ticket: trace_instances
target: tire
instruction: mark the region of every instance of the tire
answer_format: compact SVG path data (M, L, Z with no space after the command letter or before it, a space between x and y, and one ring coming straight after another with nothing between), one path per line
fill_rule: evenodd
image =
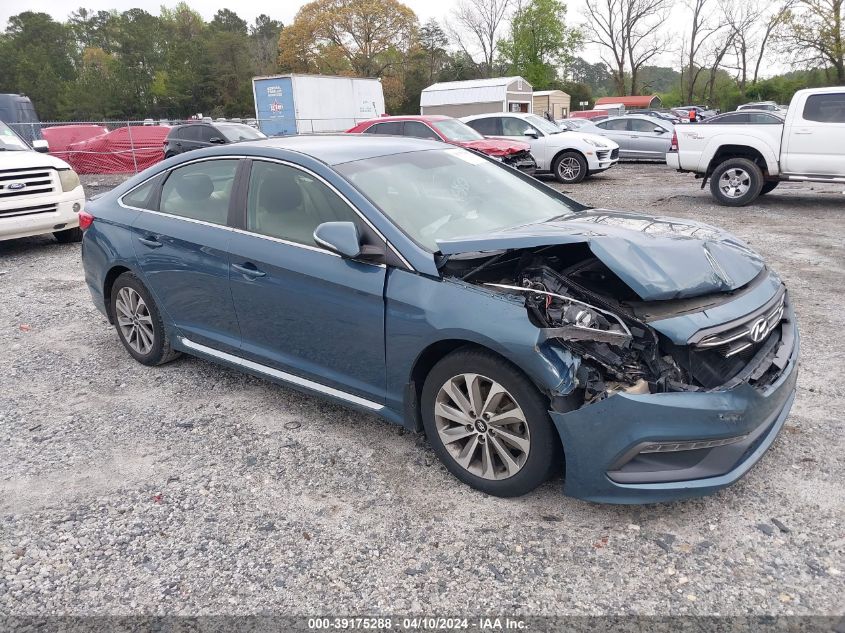
M779 185L779 181L766 181L763 185L761 189L760 196L765 195L769 193L775 189Z
M582 182L587 175L588 166L585 158L577 152L571 151L566 151L557 156L554 161L552 167L552 171L555 178L560 182L566 184L572 184Z
M164 157L165 159L165 160L173 157L177 155L175 152L167 152Z
M487 494L502 497L514 497L528 493L548 479L553 473L562 471L562 448L548 414L548 403L533 384L514 366L494 354L482 350L460 349L439 361L428 374L421 396L422 418L429 443L447 469L461 481ZM493 403L487 399L493 390L505 392ZM478 402L490 403L490 411L475 411ZM490 421L509 413L502 419L514 422L495 424ZM470 385L477 385L475 400L467 395L472 392ZM456 397L449 395L448 390L461 395Z
M149 292L140 280L132 272L126 272L118 276L111 288L110 307L118 337L130 355L142 364L150 366L160 365L179 357L179 352L172 349L159 311Z
M718 203L725 206L739 207L744 206L754 201L760 194L764 184L763 174L759 166L749 159L741 158L731 158L718 165L712 174L710 180L711 194Z
M53 234L57 242L63 244L79 242L82 240L83 232L79 227L54 232Z

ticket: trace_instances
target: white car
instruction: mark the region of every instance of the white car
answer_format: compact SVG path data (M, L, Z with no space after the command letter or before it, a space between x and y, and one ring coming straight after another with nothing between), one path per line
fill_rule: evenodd
M565 130L554 123L532 114L510 113L491 113L464 117L460 119L485 136L527 140L531 146L531 153L537 163L537 173L551 172L559 182L568 184L581 182L586 177L607 170L618 162L619 146L615 142L597 135Z
M34 141L32 148L4 123L0 122L0 241L48 233L52 233L60 243L80 241L82 236L78 215L84 204L84 192L77 173L64 161L44 153L48 151L47 142L42 140Z

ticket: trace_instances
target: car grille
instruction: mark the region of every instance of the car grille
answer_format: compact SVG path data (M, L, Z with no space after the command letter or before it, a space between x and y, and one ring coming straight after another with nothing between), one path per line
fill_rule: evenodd
M711 333L700 333L695 347L699 349L715 350L727 358L752 350L757 345L763 342L782 320L784 314L786 297L785 291L781 291L770 304L750 317L746 318L739 323L730 323L729 328Z
M597 158L601 161L607 160L609 155L610 155L610 150L600 150L596 151Z
M0 209L0 219L8 217L15 217L46 213L55 212L59 209L56 204L45 204L43 205L36 205L24 207L18 207L4 210Z
M748 371L752 362L758 365L760 352L777 348L782 341L787 342L792 338L787 331L795 325L788 321L788 295L783 288L775 297L749 316L723 325L698 332L691 339L689 345L677 346L665 340L663 346L680 366L687 371L693 383L709 389L721 387ZM756 335L751 335L756 326ZM760 375L766 372L764 367Z
M503 162L514 168L524 171L532 171L536 169L536 163L529 151L525 150L525 151L518 152L507 156L503 158Z
M52 193L55 189L55 182L53 176L54 169L49 168L38 168L0 171L0 201L16 197L37 194Z
M612 160L617 159L618 159L619 155L619 148L616 148L611 151L610 157Z

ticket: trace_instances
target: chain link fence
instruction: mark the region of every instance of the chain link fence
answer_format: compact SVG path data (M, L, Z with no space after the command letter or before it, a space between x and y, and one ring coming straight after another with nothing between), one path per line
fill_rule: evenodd
M301 134L320 134L341 132L366 119L296 119L289 129L279 125L279 119L258 120L253 118L217 120L206 118L200 120L181 120L151 119L131 121L47 121L36 123L13 123L8 126L31 144L35 140L47 140L49 147L49 153L67 162L80 174L135 174L165 159L165 142L174 125L199 122L212 123L242 123L271 134L282 135L297 131ZM197 138L191 142L193 148L215 144Z

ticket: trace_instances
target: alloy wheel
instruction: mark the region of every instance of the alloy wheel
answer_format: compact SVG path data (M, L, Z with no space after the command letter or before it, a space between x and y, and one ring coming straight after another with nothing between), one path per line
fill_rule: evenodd
M124 286L118 292L115 304L117 322L124 339L129 346L137 353L143 355L149 354L153 347L155 336L152 319L148 307L139 293L130 287Z
M719 187L725 196L731 198L741 198L748 192L751 186L751 175L743 169L739 168L732 168L726 170L719 179Z
M573 157L563 157L560 161L558 168L558 172L561 178L568 181L577 179L581 171L581 166L579 161Z
M479 374L465 373L450 378L440 389L436 397L434 415L437 433L445 448L458 464L472 474L485 479L500 480L511 477L520 471L527 460L530 448L530 433L525 415L511 394L500 383Z

